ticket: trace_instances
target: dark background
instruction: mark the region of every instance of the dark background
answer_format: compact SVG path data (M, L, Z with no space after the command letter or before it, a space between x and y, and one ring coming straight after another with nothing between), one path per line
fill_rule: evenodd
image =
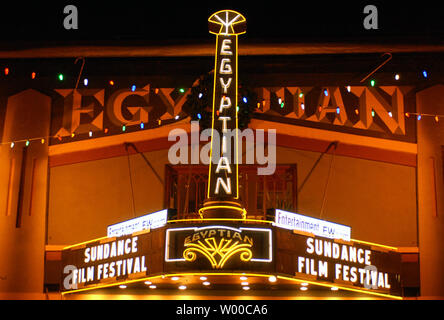
M186 40L199 41L213 41L208 33L207 18L213 13L222 9L233 9L245 15L247 22L247 33L244 39L255 41L304 41L353 41L357 40L375 42L442 42L444 35L444 12L439 1L401 1L397 0L373 1L346 1L342 0L302 1L289 0L285 1L195 1L188 0L178 1L159 0L109 1L98 0L90 1L9 1L0 2L0 46L7 47L27 43L34 43L38 45L109 42L114 44L116 40L136 42L144 44L173 41L178 42ZM68 4L76 4L79 14L79 30L64 30L63 25L64 16L63 9ZM379 30L365 30L363 26L364 8L368 4L377 5L379 18Z

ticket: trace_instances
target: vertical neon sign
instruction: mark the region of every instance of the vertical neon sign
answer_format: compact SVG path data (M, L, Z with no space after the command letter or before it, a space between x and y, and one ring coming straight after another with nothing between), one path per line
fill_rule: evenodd
M237 108L238 92L238 35L246 33L246 19L240 13L230 10L223 10L215 13L208 18L209 26L209 32L216 35L216 45L213 94L211 151L207 196L203 207L199 212L202 217L245 218L246 213L239 200L238 171L238 112ZM234 133L234 143L230 140ZM217 131L219 139L215 139Z

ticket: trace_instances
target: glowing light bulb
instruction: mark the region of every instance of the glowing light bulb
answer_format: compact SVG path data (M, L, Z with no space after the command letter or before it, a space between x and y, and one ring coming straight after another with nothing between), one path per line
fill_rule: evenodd
M421 120L421 115L418 115L417 118L418 121Z
M376 116L375 115L375 111L373 109L371 112L372 117Z
M428 76L428 74L426 70L423 70L422 73L424 78L427 78Z
M304 103L301 103L301 109L304 110L305 110L305 106Z
M184 93L185 91L185 89L184 88L180 88L179 91L180 93Z
M122 131L125 132L126 131L126 127L124 124L122 127Z
M147 285L151 285L153 283L149 281L148 281L143 282Z
M328 91L326 88L324 91L324 95L327 96L328 96Z
M140 128L143 129L144 129L144 124L142 121L140 124Z
M306 287L301 287L300 290L302 291L306 291L309 289Z
M87 86L89 81L87 80L89 79L85 78L84 81L83 81L85 86Z
M125 289L128 287L125 285L119 285L119 288L121 289Z
M41 140L41 144L44 144L45 143L45 139L43 137Z
M389 114L388 115L391 117L393 116L391 111L387 113Z
M338 106L336 109L336 113L339 114L340 114L340 109Z
M246 286L242 287L242 289L246 291L250 290L250 287Z
M155 289L158 287L155 285L150 285L149 288L151 289Z
M201 99L203 95L202 93L199 93L198 96L199 99Z
M185 290L188 288L184 285L182 285L177 288L180 290Z
M246 97L243 97L243 102L245 103L249 102L248 101Z
M337 291L340 289L337 287L331 287L331 291Z
M59 81L63 81L64 79L64 75L60 73L59 75L58 73L58 77Z
M202 117L200 113L197 114L198 119L201 119Z
M370 82L370 84L373 88L374 87L376 83L375 80L372 79Z
M395 78L394 76L395 80L399 80L400 79L400 75L399 74L395 74Z
M4 71L5 75L8 75L9 73L9 68L5 68Z
M114 85L114 81L112 80L110 80L109 83L112 87Z
M203 285L208 286L210 285L210 282L206 281L202 283Z
M249 279L245 276L241 276L240 279L241 281L245 281Z
M27 146L29 146L30 142L28 139L25 144Z
M10 146L11 150L14 146L16 144L13 142L11 142Z
M176 276L173 276L171 279L171 280L176 281L178 281L180 278Z
M439 122L439 118L437 114L434 118L436 122Z
M302 92L299 94L299 98L302 98L304 95Z
M410 116L411 115L407 112L406 111L405 115L408 119Z
M175 120L178 120L180 118L179 115L176 115L175 118Z
M240 285L244 286L248 286L249 284L249 283L245 281L240 283L242 284Z
M347 86L347 91L350 92L351 92L351 86Z
M92 137L93 133L92 131L89 131L89 137Z
M35 79L36 75L36 73L34 72L31 73L31 78L34 79Z
M132 85L131 90L133 93L136 89L136 85Z
M271 276L268 278L269 282L272 282L273 283L277 281L277 280L276 276Z
M282 100L279 96L278 101L278 103L281 104L282 102Z

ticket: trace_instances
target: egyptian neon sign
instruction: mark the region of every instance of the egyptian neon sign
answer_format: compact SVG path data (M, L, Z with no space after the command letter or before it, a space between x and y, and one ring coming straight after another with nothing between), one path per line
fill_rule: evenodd
M254 268L254 263L263 264L273 262L273 254L272 231L267 228L239 227L220 225L219 226L187 227L170 229L166 229L165 261L178 263L189 268L196 266L201 269L205 269L246 268Z
M214 77L212 120L212 133L207 197L202 213L212 209L218 209L218 213L229 210L234 210L234 215L246 216L239 203L238 168L237 158L238 148L238 112L237 108L238 92L238 51L238 35L246 32L246 19L240 14L231 10L224 10L215 13L208 19L210 33L216 34L216 47ZM235 144L229 143L230 136L226 134L236 129ZM219 133L220 141L215 141L214 136L215 130Z

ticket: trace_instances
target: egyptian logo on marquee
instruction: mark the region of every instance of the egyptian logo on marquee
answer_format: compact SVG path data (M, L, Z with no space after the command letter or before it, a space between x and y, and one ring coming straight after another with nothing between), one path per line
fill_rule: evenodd
M186 248L183 253L183 256L186 261L195 261L198 254L200 254L210 261L213 269L221 269L227 261L234 255L239 254L240 260L245 262L250 261L253 255L251 249L253 245L253 238L248 236L249 235L242 234L242 230L237 230L221 228L220 229L204 230L197 231L192 235L186 237L184 244Z
M243 227L238 228L220 225L220 226L191 227L168 229L166 233L165 262L172 262L196 263L201 266L210 264L212 269L223 269L230 262L231 266L249 262L272 262L272 240L271 229Z

